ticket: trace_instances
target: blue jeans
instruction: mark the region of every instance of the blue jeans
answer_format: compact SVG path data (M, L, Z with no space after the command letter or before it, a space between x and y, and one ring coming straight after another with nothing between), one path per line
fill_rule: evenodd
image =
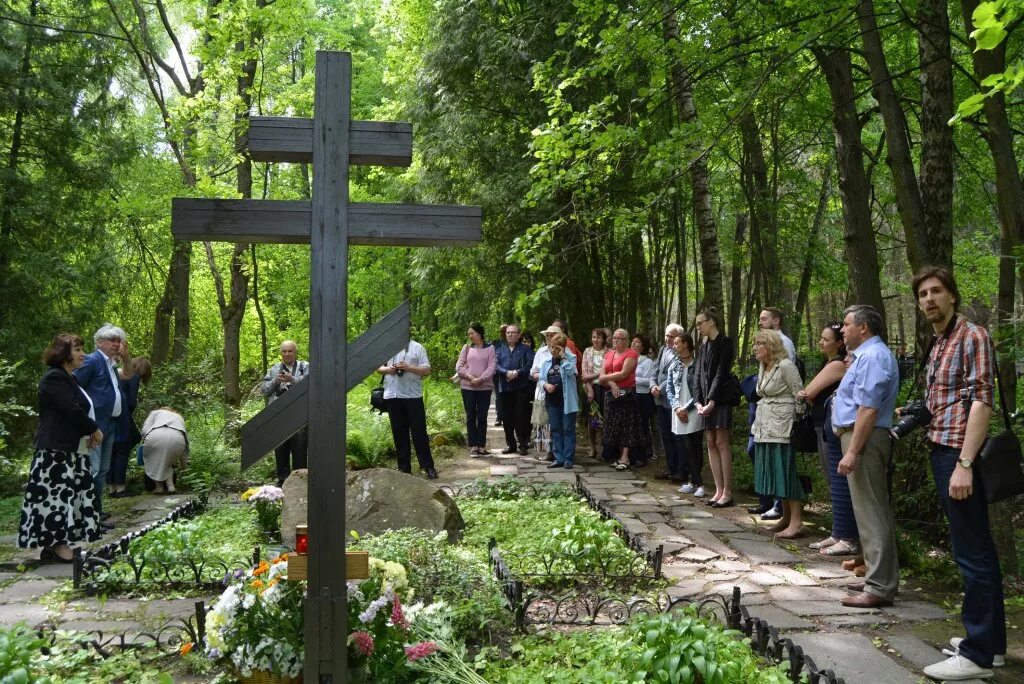
M656 415L666 457L666 468L672 476L688 479L689 475L688 464L676 435L672 433L671 409L667 406L658 405Z
M986 668L991 668L994 654L1006 654L1006 629L1001 571L995 546L991 536L987 503L978 473L974 474L972 494L965 500L954 500L949 497L949 483L961 450L937 445L931 450L931 464L940 504L949 522L954 559L963 576L964 592L961 616L967 635L959 646L960 654L977 665Z
M110 469L114 444L116 436L116 424L112 421L105 432L102 443L90 450L89 457L90 471L93 477L95 496L95 507L98 512L102 512L102 496L106 482L107 474Z
M484 447L486 442L487 420L491 396L491 390L472 390L462 389L461 393L467 418L467 439L469 447Z
M547 404L551 436L552 451L556 462L560 465L573 464L576 445L576 428L575 424L577 412L565 413L562 405L554 404Z

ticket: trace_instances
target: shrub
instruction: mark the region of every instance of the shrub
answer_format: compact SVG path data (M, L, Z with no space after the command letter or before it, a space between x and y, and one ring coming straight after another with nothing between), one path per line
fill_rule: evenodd
M0 628L0 684L48 684L51 680L47 677L39 674L33 664L33 657L45 646L45 642L37 637L24 623L19 623L8 629Z

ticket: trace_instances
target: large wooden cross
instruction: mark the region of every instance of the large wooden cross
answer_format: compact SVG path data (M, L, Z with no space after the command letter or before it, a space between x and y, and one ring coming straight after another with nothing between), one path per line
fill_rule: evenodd
M252 117L247 146L253 161L313 163L312 201L231 200L175 198L172 202L172 232L177 239L201 241L311 243L310 374L242 427L242 462L245 469L309 424L308 583L305 612L305 677L307 682L347 682L347 602L345 562L345 506L346 392L406 345L409 339L409 305L406 301L351 344L347 344L347 257L349 245L471 246L480 240L481 211L479 207L367 204L349 203L348 164L408 166L412 156L412 126L405 123L351 121L351 55L343 52L317 52L313 119Z

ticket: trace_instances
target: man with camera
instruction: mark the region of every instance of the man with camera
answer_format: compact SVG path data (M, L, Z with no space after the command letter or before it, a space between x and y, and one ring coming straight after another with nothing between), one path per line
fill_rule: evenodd
M411 474L411 454L410 441L415 450L420 469L431 479L438 478L430 448L423 395L423 379L432 372L426 349L419 343L411 339L406 347L377 369L384 377L384 396L397 457L398 470Z
M281 361L271 366L261 382L261 393L270 404L309 374L308 362L297 360L297 346L294 341L286 340L280 344ZM275 449L276 475L279 487L293 470L307 468L308 433L304 427Z
M926 356L926 406L904 407L897 427L909 431L918 425L927 426L932 470L940 503L949 523L953 555L963 577L964 593L961 616L967 636L950 639L951 649L943 650L950 658L925 668L923 673L936 680L957 680L992 677L992 665L1001 665L1006 651L1006 631L1001 571L995 546L992 539L983 482L975 476L974 464L986 438L994 400L993 369L993 348L987 331L959 314L960 294L950 269L930 266L921 269L912 280L918 306L935 331Z
M854 305L845 309L842 333L852 362L834 396L832 408L832 427L841 444L843 457L838 466L838 473L847 476L867 570L864 582L846 585L857 594L842 599L842 605L860 608L874 608L892 605L898 586L899 575L894 518L889 497L888 470L892 453L892 440L889 434L899 387L899 374L896 359L880 336L883 331L883 320L877 309L867 305Z

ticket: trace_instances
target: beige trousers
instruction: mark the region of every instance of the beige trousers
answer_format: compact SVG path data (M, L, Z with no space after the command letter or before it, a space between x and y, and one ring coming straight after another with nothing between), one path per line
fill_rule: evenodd
M867 569L865 580L865 591L888 601L893 600L898 588L899 573L894 518L889 497L887 472L892 450L891 438L887 428L875 428L871 432L863 452L857 459L855 469L848 477L853 507L860 533L860 540ZM844 454L848 449L854 433L850 431L840 436Z

